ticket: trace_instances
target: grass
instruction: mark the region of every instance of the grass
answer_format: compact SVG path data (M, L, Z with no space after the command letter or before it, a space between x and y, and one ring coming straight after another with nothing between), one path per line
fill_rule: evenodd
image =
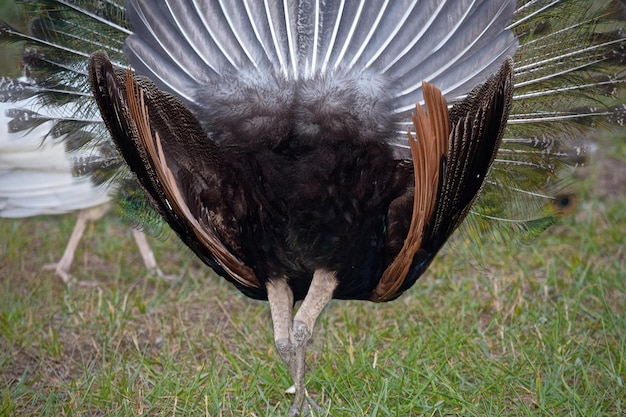
M504 247L488 244L481 249L482 260L455 248L448 250L406 295L393 303L332 302L320 318L309 353L309 391L335 416L521 416L613 416L626 414L626 184L626 152L623 135L602 141L602 151L582 182L581 201L575 214L527 245ZM79 248L72 272L78 281L96 281L96 286L65 285L42 265L59 259L75 218L70 216L0 221L0 416L260 416L285 415L292 398L283 392L291 383L273 345L268 305L247 299L170 240L151 240L162 270L181 277L171 283L145 273L128 229L112 215L89 227Z
M24 46L20 44L9 44L5 42L1 44L0 51L0 76L20 77L21 73L20 63L21 50ZM26 17L22 13L20 5L16 4L14 0L3 0L0 5L0 21L10 22L11 25L24 30L27 25Z

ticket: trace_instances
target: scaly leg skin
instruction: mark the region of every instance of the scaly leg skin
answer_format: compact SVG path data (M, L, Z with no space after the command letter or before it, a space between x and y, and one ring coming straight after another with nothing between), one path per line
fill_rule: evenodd
M316 270L308 292L293 320L292 338L295 351L294 363L290 372L295 385L295 400L289 411L289 417L312 415L312 411L322 414L323 409L317 405L307 392L304 379L305 367L305 349L312 335L314 325L319 315L330 300L338 283L335 273L323 270Z
M274 338L277 349L291 376L293 376L294 350L291 333L292 325L293 301L293 294L284 277L276 280L270 280L267 286L268 299L272 318L274 333Z
M289 411L289 417L304 416L310 416L313 412L320 414L324 411L309 395L307 391L304 379L305 371L305 363L306 345L311 338L311 334L307 329L305 324L299 321L294 321L293 335L295 350L293 370L291 373L295 389L295 397L294 402Z

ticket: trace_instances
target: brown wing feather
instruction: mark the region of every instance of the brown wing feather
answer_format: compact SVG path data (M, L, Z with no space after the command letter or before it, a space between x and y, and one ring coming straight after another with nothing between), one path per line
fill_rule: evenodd
M198 253L204 251L211 254L215 261L237 282L245 287L260 288L260 284L254 272L222 242L220 233L216 230L220 225L213 224L208 214L209 210L204 206L196 207L201 200L190 190L181 191L180 184L172 170L172 166L177 166L177 172L185 168L177 165L176 159L186 156L164 151L164 142L177 143L187 141L191 144L204 143L208 141L195 120L182 104L177 102L175 97L162 93L151 83L138 84L130 69L125 75L125 83L121 84L115 75L112 67L104 54L92 56L92 75L95 79L94 92L108 127L131 168L135 171L154 204L190 248L206 260L206 253ZM177 138L177 134L184 134L186 138ZM209 159L217 159L217 155L209 155ZM183 127L182 131L178 131L173 126ZM194 203L194 213L189 205ZM227 230L222 233L232 236Z
M499 72L492 76L481 86L472 91L464 101L453 107L450 113L450 122L452 126L452 139L448 155L447 170L435 213L431 234L437 245L442 245L463 220L478 196L499 147L510 111L512 100L512 84L513 62L509 57L503 64Z
M126 84L127 102L131 116L138 128L139 138L154 168L167 200L175 211L189 223L192 231L209 252L213 254L223 268L234 278L243 285L259 287L259 283L252 270L245 265L227 249L217 236L213 228L207 224L209 219L197 218L193 216L189 207L178 186L177 181L168 165L163 148L159 131L152 129L150 125L150 119L145 102L144 92L134 80L132 71L128 70L126 77ZM173 132L165 132L166 135Z
M409 231L399 254L384 272L379 283L372 294L372 301L385 301L394 297L408 273L415 254L422 245L422 241L427 223L432 216L438 190L440 161L447 151L450 132L447 104L439 89L428 83L423 83L424 96L428 115L426 115L420 106L416 106L416 112L412 114L417 140L408 131L413 167L415 189L414 187L412 214Z
M424 96L428 116L418 107L412 117L417 137L417 144L409 132L409 137L415 180L411 223L403 245L397 256L384 272L371 297L372 301L386 301L395 298L412 284L452 233L464 219L479 193L497 151L510 110L512 93L512 61L507 59L498 73L490 78L484 85L478 87L448 113L446 102L439 90L428 84L424 83ZM393 215L398 216L407 215L405 210ZM418 274L410 269L421 268ZM414 265L417 258L419 266Z

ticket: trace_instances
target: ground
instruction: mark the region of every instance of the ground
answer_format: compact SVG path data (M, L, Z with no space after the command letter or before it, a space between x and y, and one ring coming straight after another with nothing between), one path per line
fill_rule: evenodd
M407 294L392 303L334 302L324 311L316 329L308 360L312 370L308 377L310 392L335 415L619 415L625 411L626 345L626 285L623 279L625 261L626 163L624 137L618 134L601 141L590 165L579 171L579 206L574 214L533 241L508 248L487 245L480 261L453 244ZM73 226L74 215L65 216L0 222L0 411L0 415L236 415L259 416L284 414L292 399L284 391L291 383L273 345L267 304L247 299L207 269L173 239L150 239L162 269L181 278L169 282L145 273L128 228L112 215L88 228L72 270L75 280L95 282L92 286L67 285L41 266L58 258Z

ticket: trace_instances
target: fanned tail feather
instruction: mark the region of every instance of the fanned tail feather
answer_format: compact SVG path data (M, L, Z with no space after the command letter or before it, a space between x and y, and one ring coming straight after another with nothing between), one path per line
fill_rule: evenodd
M569 167L586 163L586 133L591 127L624 125L623 89L626 84L626 71L624 67L626 48L623 6L614 1L594 2L582 1L522 2L518 7L511 27L520 40L520 46L515 58L515 93L507 130L486 185L468 223L468 228L478 231L496 232L496 237L526 239L539 233L558 221L567 210L562 210L563 194L569 195L571 191L567 181L563 182ZM575 198L568 200L571 207Z
M476 231L495 230L503 236L534 234L563 215L557 204L565 186L559 179L565 167L585 163L584 132L593 126L623 124L626 111L621 94L626 77L625 59L624 5L618 0L595 2L587 0L457 1L416 0L334 1L230 1L154 2L146 0L43 0L23 2L27 14L34 17L27 34L0 22L0 42L25 42L23 80L0 79L0 101L32 100L27 108L12 112L14 129L26 131L50 120L53 124L52 136L64 134L69 151L88 149L75 161L78 174L91 175L97 183L115 183L120 195L131 196L130 208L146 206L137 199L136 184L110 140L92 98L87 75L87 58L96 50L105 50L115 67L131 68L153 80L158 87L174 93L193 111L210 104L198 99L214 94L229 96L232 90L214 90L224 76L239 80L238 89L263 86L263 99L284 93L276 80L318 79L322 95L336 87L323 80L338 76L355 80L359 100L379 100L381 91L388 95L384 107L392 110L397 133L388 136L399 158L411 159L406 130L412 127L410 114L416 103L422 104L422 80L437 85L452 106L497 70L507 54L515 57L513 105L500 149L478 200L469 216L468 229ZM56 112L41 111L46 106L57 108Z

